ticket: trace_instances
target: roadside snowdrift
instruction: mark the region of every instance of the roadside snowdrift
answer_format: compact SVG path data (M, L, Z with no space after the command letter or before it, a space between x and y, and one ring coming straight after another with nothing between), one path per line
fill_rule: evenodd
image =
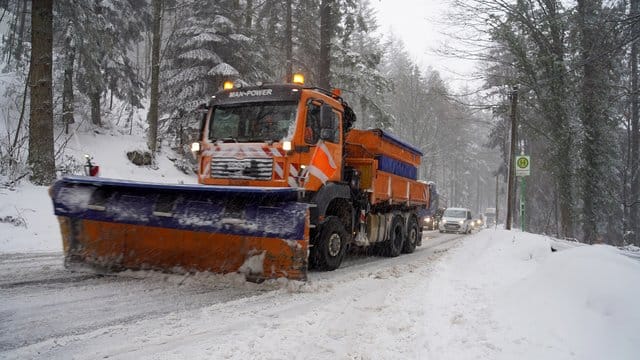
M48 192L48 187L32 185L24 180L16 189L0 189L0 252L51 251L62 251L62 244L57 221L53 213L53 207ZM127 151L144 149L145 145L143 136L123 135L115 132L110 134L80 133L73 135L65 148L63 159L69 164L74 161L78 165L84 164L84 153L93 157L93 162L100 166L100 177L166 183L197 183L196 174L186 175L175 167L166 152L158 153L156 167L139 167L130 162L126 155ZM81 166L75 175L83 175Z
M484 230L469 240L447 260L440 263L429 287L429 295L425 305L431 322L428 328L428 356L438 359L486 358L515 359L637 359L640 354L640 307L636 305L640 295L640 263L620 254L618 250L609 246L581 246L551 253L549 239L542 236L517 232Z

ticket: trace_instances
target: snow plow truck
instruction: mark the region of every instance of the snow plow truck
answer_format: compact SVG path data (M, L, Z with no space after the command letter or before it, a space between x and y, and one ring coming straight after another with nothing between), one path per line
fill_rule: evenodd
M77 176L64 177L53 184L50 192L61 229L66 266L87 265L100 271L141 270L147 269L174 272L208 271L216 273L241 272L251 281L282 277L305 281L309 267L327 271L339 268L348 247L373 247L378 254L390 257L413 252L421 243L421 215L429 203L429 186L417 180L422 151L382 129L360 130L352 128L357 116L336 90L330 91L295 83L239 87L228 85L200 107L204 113L199 140L191 146L197 158L198 184L163 184Z

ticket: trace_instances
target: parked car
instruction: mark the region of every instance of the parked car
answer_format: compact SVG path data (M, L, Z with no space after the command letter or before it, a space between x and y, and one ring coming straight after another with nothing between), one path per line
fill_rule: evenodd
M439 232L447 232L470 233L473 228L473 221L470 209L464 208L447 208L442 215L442 219L439 224Z
M423 221L423 230L434 230L438 229L440 221L441 221L442 215L445 210L445 208L438 208L432 216L425 217Z
M482 215L479 215L474 218L473 219L473 228L475 229L479 229L483 228L485 224Z
M496 225L496 208L486 208L485 212L484 214L486 227L492 227Z

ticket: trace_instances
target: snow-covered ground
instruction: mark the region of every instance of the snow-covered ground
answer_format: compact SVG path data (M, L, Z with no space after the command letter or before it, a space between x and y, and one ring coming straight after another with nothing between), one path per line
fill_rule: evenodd
M0 217L17 220L0 222L0 358L85 359L105 358L152 359L477 359L640 359L640 262L609 246L560 246L561 251L551 252L552 238L514 231L488 229L466 236L425 232L424 244L413 254L392 258L352 257L335 272L311 272L307 283L281 280L256 284L244 282L242 276L201 274L183 276L144 272L128 272L106 277L67 272L62 266L61 241L46 188L22 184L16 190L0 189ZM184 175L170 165L166 155L161 155L158 169L139 168L126 161L125 149L136 148L137 139L119 135L85 135L69 143L70 148L80 159L83 152L91 153L106 177L162 182L195 182L195 176Z

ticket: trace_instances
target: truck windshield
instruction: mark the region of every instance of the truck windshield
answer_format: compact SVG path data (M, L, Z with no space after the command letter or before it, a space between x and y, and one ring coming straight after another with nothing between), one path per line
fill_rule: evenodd
M209 127L209 140L214 141L251 142L262 142L277 141L291 137L297 113L297 102L270 102L268 103L259 103L224 105L219 105L214 108Z

